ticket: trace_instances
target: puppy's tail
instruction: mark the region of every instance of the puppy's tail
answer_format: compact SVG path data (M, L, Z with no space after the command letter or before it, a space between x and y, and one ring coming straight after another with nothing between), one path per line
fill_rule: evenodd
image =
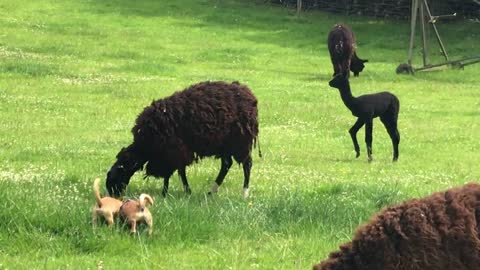
M139 202L141 207L143 208L145 207L145 203L146 201L149 205L153 205L153 199L147 194L142 193L139 198Z
M94 182L93 188L94 196L95 194L96 201L99 207L102 207L101 197L100 195L99 188L99 184L100 178L96 178Z

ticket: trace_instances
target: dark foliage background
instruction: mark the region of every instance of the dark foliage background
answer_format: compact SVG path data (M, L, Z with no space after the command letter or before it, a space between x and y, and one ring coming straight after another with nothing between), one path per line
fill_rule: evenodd
M302 9L319 9L335 13L339 13L347 15L353 14L387 18L388 17L406 19L410 17L412 0L325 0L302 0ZM458 18L468 18L480 20L480 0L436 0L428 2L432 15L440 15L457 13ZM298 0L271 0L271 2L284 5L291 7L296 7Z

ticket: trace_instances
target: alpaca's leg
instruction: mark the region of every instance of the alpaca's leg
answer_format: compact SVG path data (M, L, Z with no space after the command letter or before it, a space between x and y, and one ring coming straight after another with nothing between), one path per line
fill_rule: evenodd
M244 160L242 164L243 166L244 177L243 194L244 198L247 198L249 195L249 185L250 175L252 164L252 159L250 155L248 155L248 157Z
M359 118L358 118L354 125L350 128L349 132L351 136L354 146L354 148L356 152L356 157L357 159L360 155L360 150L357 139L356 135L358 131L364 124L364 122Z
M191 190L188 183L186 175L186 168L184 167L182 167L178 169L178 172L181 178L183 186L184 186L184 190L187 194L191 194Z
M367 153L369 163L371 160L372 162L372 144L373 136L372 138L373 123L373 119L370 119L365 122L366 127L365 130L365 140L367 147Z
M214 193L218 192L219 185L220 186L223 182L225 177L228 172L228 171L233 163L231 155L227 157L222 157L221 160L221 168L219 173L217 177L213 186L212 185L211 193Z
M393 161L397 161L399 154L398 146L400 141L400 135L397 126L396 120L387 118L386 117L382 117L380 118L386 129L392 141L393 149Z
M394 151L393 161L397 161L399 156L399 151L398 147L400 140L400 135L398 130L396 126L394 127L396 128L392 128L392 131L388 131L390 135L391 132L393 134L389 136L393 139L392 140Z
M162 195L165 197L168 193L169 186L169 182L170 174L168 177L167 175L164 179L164 184L162 192Z

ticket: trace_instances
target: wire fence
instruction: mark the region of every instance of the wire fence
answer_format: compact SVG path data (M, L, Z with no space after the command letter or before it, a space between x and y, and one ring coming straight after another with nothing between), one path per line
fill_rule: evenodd
M303 10L316 9L323 10L329 12L347 15L360 15L371 16L381 18L389 18L406 19L410 18L411 6L411 0L301 0L301 6ZM480 20L480 0L437 0L433 1L429 1L429 7L433 15L457 14L457 18L467 18L476 20ZM297 0L271 0L271 2L287 6L292 8L297 7Z

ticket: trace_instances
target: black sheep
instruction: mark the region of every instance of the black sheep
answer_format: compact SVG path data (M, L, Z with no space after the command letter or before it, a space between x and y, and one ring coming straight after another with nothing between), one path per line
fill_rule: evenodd
M217 192L233 162L232 157L239 163L243 164L244 178L244 197L248 196L249 181L252 164L251 151L256 142L258 134L258 123L257 100L248 87L237 82L229 83L218 81L216 82L204 82L193 85L182 91L174 93L172 96L155 101L144 109L137 118L132 131L134 139L133 143L119 152L116 161L107 174L106 186L110 194L118 197L124 191L132 175L137 171L142 169L145 164L146 175L164 178L163 196L168 192L169 180L172 174L177 170L181 178L185 191L191 193L185 170L188 165L200 158L212 156L221 159L221 168L211 192Z
M392 141L394 153L393 154L393 161L397 160L399 155L398 148L400 140L400 135L397 126L398 115L400 106L398 98L394 95L388 92L383 92L372 94L364 95L357 97L353 97L348 80L343 74L338 74L329 82L329 86L339 89L343 101L346 106L358 119L349 131L353 142L356 153L356 157L358 158L360 154L360 149L357 140L356 135L359 129L365 124L366 126L365 139L367 146L368 161L372 161L372 140L373 118L380 117L380 119L384 125Z
M327 42L330 55L334 70L334 76L340 73L343 73L349 76L350 69L354 74L354 76L359 76L359 73L365 68L364 63L369 61L358 58L355 51L356 47L356 42L355 37L353 33L347 26L340 24L336 24L329 33Z

